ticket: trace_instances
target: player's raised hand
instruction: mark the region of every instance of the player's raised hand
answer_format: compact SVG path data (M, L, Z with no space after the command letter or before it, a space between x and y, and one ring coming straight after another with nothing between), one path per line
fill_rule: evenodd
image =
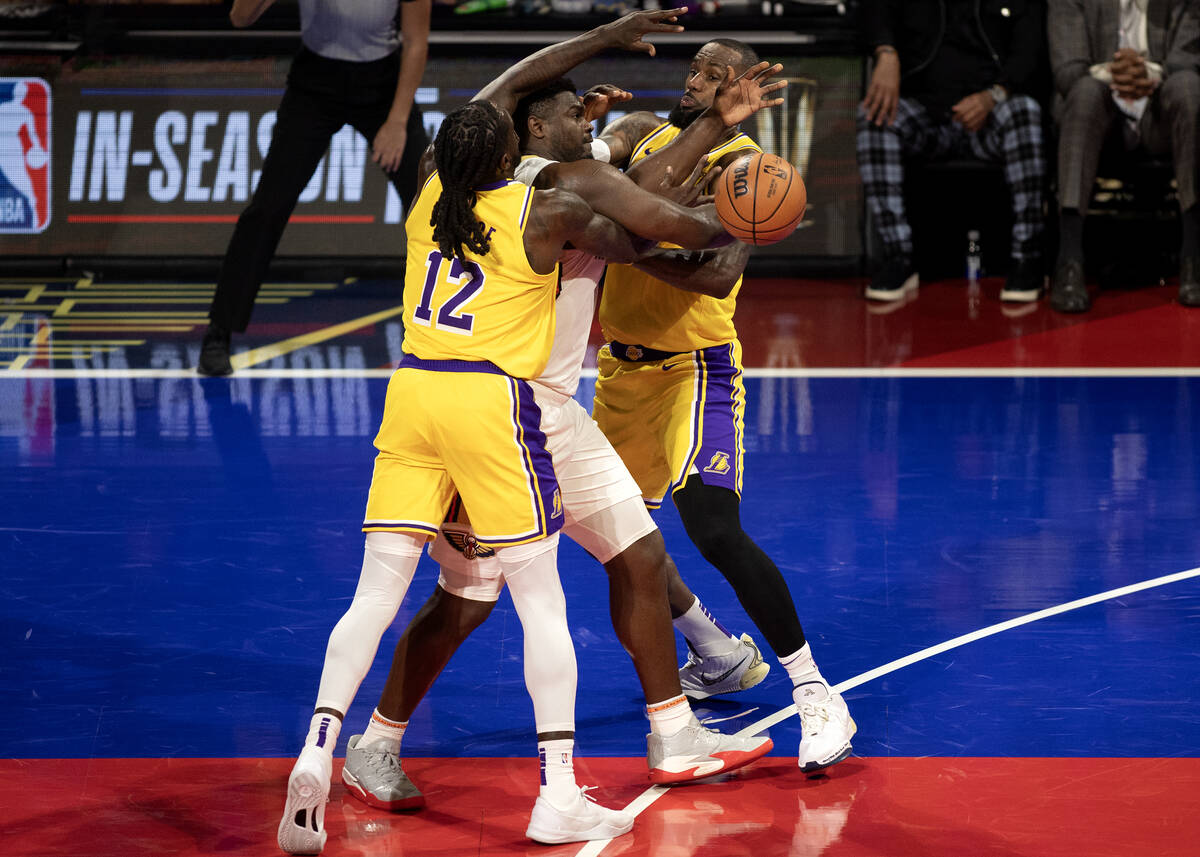
M787 86L787 80L774 81L770 79L784 70L782 65L777 63L773 65L763 60L738 76L732 66L727 66L726 78L714 96L713 109L727 127L735 126L762 109L781 105L785 100L780 97L768 98L772 93L779 92Z
M655 45L643 40L643 36L653 33L676 33L684 31L684 27L675 23L679 17L687 12L686 6L673 9L631 12L619 19L600 28L604 31L612 46L627 50L644 52L655 57Z
M680 205L687 207L703 205L712 202L714 197L710 194L704 194L704 185L709 184L712 177L720 174L721 167L715 167L709 177L705 177L703 171L705 162L701 160L686 179L677 185L674 183L672 166L668 166L656 192L661 196Z
M603 119L614 105L618 103L631 100L633 97L631 93L611 84L599 84L590 88L583 96L584 115L588 122L593 122Z

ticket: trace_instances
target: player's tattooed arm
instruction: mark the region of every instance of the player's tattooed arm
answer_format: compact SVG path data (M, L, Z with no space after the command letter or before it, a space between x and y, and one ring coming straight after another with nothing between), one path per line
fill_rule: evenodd
M635 267L676 288L720 299L727 297L744 271L750 254L750 247L742 242L735 241L726 247L714 251L694 252L675 250L654 250L633 263Z
M610 150L610 163L618 167L626 166L635 146L652 131L665 122L662 118L649 111L637 111L620 118L606 126L599 135L599 139L606 143Z

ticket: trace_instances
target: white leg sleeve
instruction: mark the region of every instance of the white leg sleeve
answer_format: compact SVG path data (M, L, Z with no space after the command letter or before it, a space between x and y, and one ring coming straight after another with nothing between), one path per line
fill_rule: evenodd
M537 733L575 731L574 712L577 677L576 658L566 618L565 601L556 566L558 533L548 538L528 545L499 549L496 555L502 564L504 576L524 631L524 669L527 688L533 702Z
M395 618L412 579L425 542L401 533L371 532L366 535L363 564L357 588L351 604L330 635L316 703L317 708L330 708L344 715L371 666L383 634Z

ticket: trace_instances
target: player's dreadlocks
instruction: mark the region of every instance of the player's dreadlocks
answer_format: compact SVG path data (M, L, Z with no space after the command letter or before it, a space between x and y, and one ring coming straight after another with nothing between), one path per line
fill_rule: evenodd
M496 177L497 168L506 146L503 121L499 110L488 101L475 101L453 111L444 118L434 143L436 164L443 191L433 207L430 225L434 227L433 238L443 255L463 258L464 248L481 255L486 254L490 248L485 225L472 213L477 200L475 188Z

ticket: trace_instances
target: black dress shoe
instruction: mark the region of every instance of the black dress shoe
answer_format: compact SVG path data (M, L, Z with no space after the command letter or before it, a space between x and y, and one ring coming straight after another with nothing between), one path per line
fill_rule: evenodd
M1081 313L1090 309L1091 300L1086 287L1082 260L1068 259L1057 267L1052 281L1049 302L1054 310L1065 313Z
M1180 276L1180 286L1178 300L1182 305L1192 307L1200 307L1200 257L1185 257L1181 259Z
M230 361L230 352L231 332L214 324L210 324L203 340L197 370L199 374L207 376L225 376L231 374L233 370Z

